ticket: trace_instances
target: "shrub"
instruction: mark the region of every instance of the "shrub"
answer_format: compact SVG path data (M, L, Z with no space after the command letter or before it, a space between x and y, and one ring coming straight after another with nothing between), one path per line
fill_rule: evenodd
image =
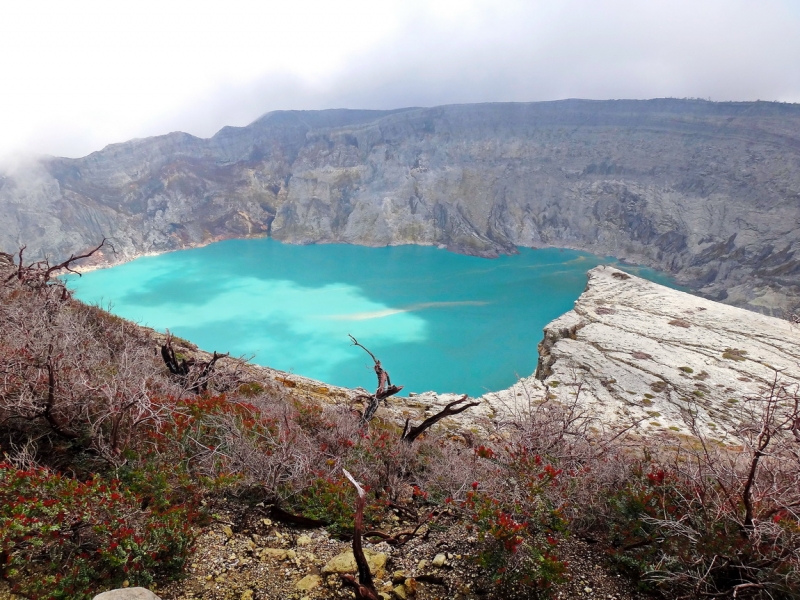
M670 325L683 328L690 328L691 324L687 321L683 319L677 318L679 319L674 319L670 321L669 322L669 326Z
M313 519L326 523L331 532L338 535L352 531L355 508L355 491L346 485L344 477L339 477L318 473L308 486L301 491L287 490L288 506L295 512L307 518ZM377 497L373 495L372 500L366 503L364 517L365 523L377 526L385 515L388 503L384 497ZM365 491L370 492L369 488L365 487Z
M526 506L521 502L508 503L477 491L477 485L476 490L469 492L463 505L474 524L480 546L476 559L478 564L488 572L494 586L506 597L526 598L535 593L544 594L556 583L563 581L566 570L566 563L558 557L557 541L563 531L564 522L556 511L541 507Z
M142 510L143 498L122 486L118 480L104 481L98 476L84 483L44 469L20 470L4 462L0 467L0 547L3 578L12 583L12 591L34 598L90 598L100 587L118 586L127 581L133 585L148 585L157 576L169 576L180 572L193 544L193 524L198 521L199 513L191 503L171 506L154 506Z
M738 361L740 362L746 360L746 351L733 348L726 348L722 355L723 358L729 360Z
M30 286L15 278L3 279L4 273L0 273L0 321L3 325L0 354L0 417L7 427L25 431L26 436L35 439L46 435L90 452L112 465L119 465L129 442L143 424L160 420L161 415L151 401L152 397L169 394L173 386L163 374L163 365L153 353L153 346L138 327L103 311L71 300L60 285Z
M637 471L624 486L616 490L609 490L607 519L608 533L616 560L651 589L660 589L672 597L688 597L698 591L705 595L731 594L738 589L738 597L792 598L799 587L797 558L798 522L786 513L778 512L766 523L757 539L745 535L735 513L726 511L719 501L722 491L715 482L689 480L677 470L653 466L647 471Z
M544 515L531 514L519 504L509 507L497 499L477 491L477 489L469 492L463 505L473 521L480 547L476 559L478 564L489 573L493 584L504 597L517 598L526 598L534 594L544 594L554 584L563 580L567 565L557 557L557 540L550 529L553 518L546 518L550 523L522 521L521 517L530 517L540 522Z
M800 456L796 450L800 435L800 400L795 389L780 384L777 379L762 395L737 404L740 446L728 447L708 441L698 423L691 419L686 424L694 437L676 448L647 452L644 460L627 459L624 480L597 493L583 508L594 513L593 530L611 542L617 561L650 586L676 597L708 597L795 598L800 588Z

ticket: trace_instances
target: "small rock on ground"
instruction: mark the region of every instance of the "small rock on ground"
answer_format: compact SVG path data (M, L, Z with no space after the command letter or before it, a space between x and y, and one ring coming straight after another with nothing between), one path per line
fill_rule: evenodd
M162 600L148 589L140 587L135 587L133 588L123 588L107 591L95 596L93 600Z

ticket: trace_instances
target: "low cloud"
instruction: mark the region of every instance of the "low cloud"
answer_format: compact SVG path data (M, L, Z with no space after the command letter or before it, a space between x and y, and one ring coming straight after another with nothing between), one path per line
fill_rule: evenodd
M337 3L343 16L329 8L321 22L309 23L293 13L264 23L264 56L260 58L258 40L240 44L221 17L217 40L212 34L213 21L198 20L197 31L164 28L159 34L173 36L159 54L145 45L159 42L142 32L141 61L154 61L151 67L129 66L129 73L114 71L114 61L101 60L95 72L91 64L74 64L72 78L59 76L59 88L50 102L31 101L28 112L24 95L42 93L18 67L11 83L15 100L9 110L0 111L0 128L8 132L0 146L0 155L19 150L78 156L114 141L181 130L207 138L224 125L245 125L266 112L277 109L384 108L477 102L552 100L571 97L594 98L700 97L715 100L757 100L800 101L800 7L789 0L693 0L609 0L601 3L584 0L483 2L466 0L458 3L387 2L382 12L369 2ZM128 47L120 66L129 65L138 56ZM286 27L279 40L270 42L270 33ZM313 10L315 3L306 0L304 10ZM259 31L251 28L239 37ZM103 85L114 89L105 95Z

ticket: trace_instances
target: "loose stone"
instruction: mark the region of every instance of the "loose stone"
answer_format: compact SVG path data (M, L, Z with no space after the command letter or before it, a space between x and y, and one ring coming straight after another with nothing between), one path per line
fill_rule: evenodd
M295 588L300 591L309 591L319 586L322 582L322 579L319 575L311 574L305 576L295 584Z

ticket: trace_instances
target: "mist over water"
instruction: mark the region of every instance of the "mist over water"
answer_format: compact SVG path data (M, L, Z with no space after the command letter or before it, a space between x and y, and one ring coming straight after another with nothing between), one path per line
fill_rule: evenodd
M254 362L338 385L374 389L376 382L371 361L364 351L351 345L347 334L352 334L381 360L395 384L405 386L404 393L432 390L476 395L510 386L518 377L532 374L544 325L570 309L586 285L586 271L599 264L619 264L614 260L572 250L520 248L520 254L491 260L460 255L422 245L375 248L347 245L288 246L270 239L224 241L200 248L147 257L114 267L67 278L78 299L108 308L115 314L161 331L168 330L208 350L252 357ZM669 278L647 268L625 268L633 273L669 285Z

